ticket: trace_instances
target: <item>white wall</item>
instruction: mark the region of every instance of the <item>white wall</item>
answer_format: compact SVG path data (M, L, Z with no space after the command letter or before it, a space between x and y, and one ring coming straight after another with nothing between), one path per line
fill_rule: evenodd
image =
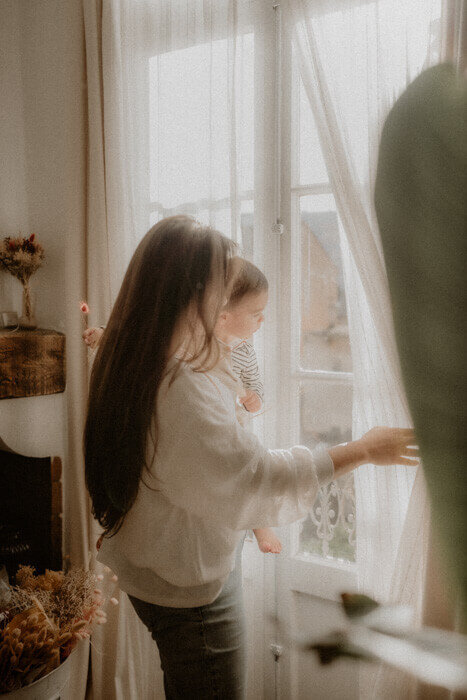
M84 209L85 177L85 98L84 83L85 67L81 4L78 0L2 0L0 7L0 153L1 157L0 180L0 236L36 233L37 239L44 245L46 258L43 267L32 277L32 288L36 293L36 315L40 326L65 330L65 247L73 217L82 218ZM11 309L21 312L21 285L7 273L0 272L0 310Z
M40 326L65 331L67 291L65 265L78 228L84 241L85 212L86 154L85 117L86 108L83 24L80 0L1 0L0 10L0 236L35 233L45 249L45 262L33 277L31 285L36 297L36 316ZM34 399L3 400L1 404L0 436L11 436L14 425L20 431L16 415L19 409L13 402L24 404L21 413L30 423L29 430L31 434L38 417ZM21 313L21 284L7 272L0 270L0 310L14 310ZM76 262L76 276L82 276L82 263ZM20 444L19 435L12 438L16 449ZM67 271L68 277L74 275L72 263ZM64 432L66 423L62 416L60 431ZM52 419L52 413L46 408L45 413ZM58 444L55 430L54 446Z
M6 0L1 4L0 39L0 210L0 236L13 235L20 230L28 231L28 216L26 190L25 136L24 129L22 73L21 66L21 53L18 11L20 5L14 0ZM20 285L5 273L0 273L0 311L14 308L20 312L18 305L21 298Z

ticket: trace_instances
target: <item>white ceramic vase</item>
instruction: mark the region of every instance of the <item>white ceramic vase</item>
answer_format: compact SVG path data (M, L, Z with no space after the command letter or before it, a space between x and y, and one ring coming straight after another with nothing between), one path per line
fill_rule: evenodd
M6 694L0 694L0 700L59 700L62 692L64 691L69 680L71 667L70 660L73 655L73 652L62 664L48 674L29 685Z

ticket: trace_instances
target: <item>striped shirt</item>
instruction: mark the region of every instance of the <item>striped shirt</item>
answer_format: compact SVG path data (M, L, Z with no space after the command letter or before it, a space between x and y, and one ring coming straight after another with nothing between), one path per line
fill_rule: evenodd
M231 349L231 361L234 372L239 378L245 388L254 391L263 401L264 395L264 388L261 379L256 354L252 345L248 341L243 341Z

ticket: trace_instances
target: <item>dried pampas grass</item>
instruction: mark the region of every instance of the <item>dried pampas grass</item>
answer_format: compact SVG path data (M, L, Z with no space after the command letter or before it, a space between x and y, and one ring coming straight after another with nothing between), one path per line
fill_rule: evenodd
M94 622L101 625L106 619L106 613L101 609L105 602L100 589L96 588L96 576L90 572L80 569L71 570L66 573L47 570L45 574L36 576L32 567L21 567L16 575L17 585L9 589L7 600L0 600L0 693L10 692L33 682L56 668L70 653L79 640L90 636Z

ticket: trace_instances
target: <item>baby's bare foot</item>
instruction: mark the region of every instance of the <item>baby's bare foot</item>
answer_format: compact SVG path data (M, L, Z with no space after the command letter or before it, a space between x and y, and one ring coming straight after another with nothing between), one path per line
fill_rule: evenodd
M280 553L282 548L281 542L272 529L268 528L262 528L253 530L259 546L260 550L264 553Z

